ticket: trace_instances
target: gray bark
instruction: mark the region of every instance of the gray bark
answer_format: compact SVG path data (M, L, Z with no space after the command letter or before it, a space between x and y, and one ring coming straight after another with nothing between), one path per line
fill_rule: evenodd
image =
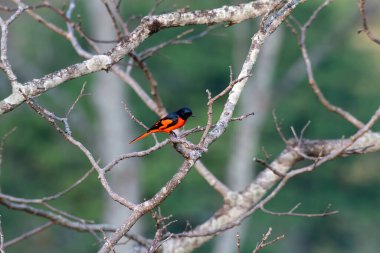
M263 46L257 62L257 65L253 72L253 77L248 80L246 91L242 94L240 108L240 114L248 113L254 111L256 116L247 118L242 124L238 124L235 130L231 147L231 156L226 171L227 185L233 190L241 190L251 182L254 175L255 167L253 159L256 155L260 139L260 134L265 120L270 112L272 92L272 85L274 72L283 35L282 29L278 29L275 33L271 35ZM229 230L217 238L213 253L224 252L233 252L236 248L236 234L240 234L240 236L243 240L247 231L247 227L244 222L242 225L236 228ZM240 25L236 31L234 57L235 67L243 60L242 49L246 47L250 40L248 35L253 28L247 23Z
M97 114L98 134L95 136L102 163L107 163L111 161L121 154L131 152L132 150L130 145L128 145L128 140L132 139L131 133L132 123L124 109L122 102L126 100L127 92L126 85L117 77L112 73L99 72L95 74L95 78L92 84L93 90L93 100ZM139 162L135 159L129 159L112 169L108 179L109 183L117 193L132 202L137 203L140 195L138 175ZM91 32L95 38L104 39L114 39L115 35L111 20L104 7L101 1L87 1L87 8L92 13L91 18L91 27L96 28ZM130 211L123 206L114 201L106 195L104 195L104 222L116 226L122 223L130 215ZM115 247L117 252L131 252L133 245L130 243ZM138 233L141 227L137 224L133 227L132 231ZM102 50L109 50L103 44Z

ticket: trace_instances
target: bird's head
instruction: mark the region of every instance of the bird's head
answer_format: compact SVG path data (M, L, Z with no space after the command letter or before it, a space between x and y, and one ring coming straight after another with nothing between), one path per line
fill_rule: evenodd
M183 108L182 108L176 112L182 119L186 120L190 117L192 116L192 112L191 109L190 109L186 107L185 107Z

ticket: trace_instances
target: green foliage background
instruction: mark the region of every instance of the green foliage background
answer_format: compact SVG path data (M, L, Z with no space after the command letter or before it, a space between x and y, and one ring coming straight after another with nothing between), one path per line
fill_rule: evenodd
M311 174L305 174L291 181L285 188L268 206L273 211L286 211L302 201L301 212L322 212L329 203L340 214L323 218L276 217L261 213L256 213L246 221L250 228L248 236L242 239L242 252L251 252L263 233L272 225L274 235L285 234L285 239L263 250L263 252L376 252L380 245L378 238L380 223L380 192L379 153L354 157L340 158L323 166ZM24 105L11 112L0 116L0 136L16 126L18 130L6 141L1 168L0 183L2 192L26 198L38 198L64 189L89 169L89 164L81 153L62 139L50 126ZM342 22L356 15L354 25L344 33L344 39L337 38L339 45L314 69L317 81L328 99L333 103L344 108L365 122L379 105L380 47L369 41L364 34L357 34L360 24L357 7L354 1L336 1L321 13L309 31L307 39L308 48L318 47L323 38ZM169 112L185 104L192 108L197 117L185 126L189 128L206 123L207 106L206 88L215 94L226 86L229 80L229 67L232 63L233 31L238 25L226 28L221 27L189 45L169 46L147 61L159 84L159 91ZM291 32L287 30L282 46L274 84L274 97L271 107L283 121L285 134L290 137L290 125L300 130L310 119L311 123L304 137L317 139L338 138L351 135L356 130L339 117L325 110L318 102L305 79L298 83L289 84L290 88L277 86L291 64L300 57L299 49ZM9 57L21 81L27 81L81 60L76 54L69 43L36 22L25 14L11 26ZM188 220L191 224L198 224L206 220L222 203L221 199L196 172L192 171L184 181L160 207L164 215L172 214L178 222L171 226L172 231L183 231ZM55 226L43 233L8 249L7 252L94 252L98 246L91 235L80 233ZM53 202L55 206L75 215L100 222L105 195L94 173L87 181L63 198ZM143 187L143 197L150 197L171 177L181 162L181 157L168 146L143 159L140 180ZM81 99L71 118L74 135L96 153L93 135L97 135L97 119L89 97ZM87 89L91 90L91 75L68 82L38 98L38 102L58 114L63 114L75 99L83 83L87 81ZM0 206L2 224L6 241L41 224L44 220ZM231 138L235 124L244 124L244 121L234 124L220 140L214 144L203 160L213 173L223 180L228 156L233 147ZM274 157L285 147L276 132L272 117L268 114L260 144ZM190 9L211 8L231 3L227 1L167 1L160 5L158 12L165 12L190 5ZM140 120L149 124L156 118L133 93L129 92L127 100ZM154 2L133 0L123 4L124 17L132 15L146 15ZM140 51L174 36L189 27L164 30L150 38L140 47ZM309 1L297 9L294 14L301 22L306 20L322 1ZM378 14L371 15L371 29L379 31L379 3L372 3L376 8L370 9ZM79 0L76 14L80 14L84 27L88 26L88 14ZM11 89L0 72L0 98L5 97ZM61 19L47 10L39 10L40 14L65 27ZM146 217L146 234L153 236L151 217ZM213 240L195 251L200 252L210 252ZM147 83L141 73L136 70L135 77L148 89ZM152 140L147 140L139 144L142 149L152 144ZM215 112L221 112L223 100L216 103ZM246 21L252 23L252 35L254 32L254 21ZM193 27L198 32L205 27ZM199 136L195 135L188 138L196 140Z

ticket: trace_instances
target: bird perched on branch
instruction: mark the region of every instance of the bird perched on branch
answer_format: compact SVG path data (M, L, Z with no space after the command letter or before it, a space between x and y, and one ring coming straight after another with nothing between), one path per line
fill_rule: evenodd
M171 133L172 131L181 127L185 124L188 118L192 116L192 112L190 108L184 107L175 112L173 112L162 118L155 123L151 128L147 130L147 132L139 136L130 142L129 144L131 144L147 136L152 133L160 132Z

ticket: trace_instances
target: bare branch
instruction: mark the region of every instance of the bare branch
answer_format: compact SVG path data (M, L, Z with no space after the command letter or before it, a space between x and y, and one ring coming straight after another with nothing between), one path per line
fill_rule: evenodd
M1 62L0 67L5 73L12 86L12 92L16 91L19 85L18 81L17 83L17 78L15 74L12 69L11 65L9 62L7 54L8 54L8 28L11 23L19 16L22 14L25 9L25 5L22 4L17 1L16 1L18 6L17 11L12 14L7 20L3 20L0 16L1 35L0 44L0 56Z
M83 96L90 95L88 94L84 94L84 90L86 85L86 82L84 82L81 89L79 94L74 102L70 107L66 114L65 118L67 119L69 116L71 112L72 112L76 105Z
M252 37L252 43L247 56L240 73L238 79L243 78L240 82L236 83L229 94L223 111L216 125L207 135L204 142L204 146L207 147L219 137L223 134L231 118L236 105L242 91L246 83L246 77L250 75L251 71L261 47L266 37L270 35L283 21L297 5L293 2L281 2L280 4L275 6L271 12L267 14L260 25L260 30ZM215 236L215 233L210 236L199 238L173 238L172 240L168 240L163 246L168 252L175 250L179 244L185 252L190 250ZM215 221L220 219L226 219L223 210L221 210L221 216L217 217L213 217L207 222L197 227L193 232L196 234L207 227L206 231L209 231L216 227L220 227L221 223ZM234 214L227 219L234 218L239 214L234 207ZM252 199L252 195L246 199L242 198L244 202L248 199ZM247 203L240 203L245 207ZM240 205L237 203L232 203L231 207L235 204Z
M276 127L288 147L271 163L261 160L257 161L267 168L242 192L232 192L199 162L199 158L208 151L209 146L223 134L231 121L244 119L252 113L236 118L232 118L234 110L265 38L271 34L296 6L298 1L288 1L277 1L274 7L265 16L260 26L260 30L253 36L251 46L241 71L237 79L233 82L231 73L231 81L227 88L214 98L208 92L208 120L205 127L198 127L184 132L178 137L170 135L170 139L156 144L147 150L120 155L113 161L102 168L87 148L72 136L67 118L83 93L83 87L80 94L67 113L65 118L61 118L36 104L30 97L38 95L66 81L92 72L111 69L132 86L152 111L160 115L165 112L157 92L157 83L143 60L142 54L133 54L134 50L147 38L161 29L183 25L217 22L228 22L232 24L244 20L240 16L238 20L231 18L230 7L201 12L185 12L181 11L143 18L140 24L113 49L104 55L97 55L83 62L27 83L0 103L0 114L12 110L25 100L37 113L51 124L64 138L83 152L98 173L100 181L111 198L132 210L131 216L109 237L104 234L105 242L100 252L110 252L121 239L142 216L156 207L179 185L194 164L199 172L215 190L219 192L224 199L228 199L222 208L208 221L188 233L188 237L176 237L171 235L164 239L163 230L157 230L154 243L150 243L152 253L162 246L166 250L174 250L180 242L184 252L188 252L213 237L218 233L241 223L241 221L260 208L274 214L262 207L275 196L288 180L297 175L315 170L320 165L339 156L363 152L372 152L380 149L379 133L370 132L371 128L380 117L380 107L366 125L341 109L333 106L327 101L325 107L338 108L337 113L360 129L349 139L318 141L311 141L303 138L305 126L299 137L294 131L295 140L286 140L275 117ZM170 142L180 154L185 157L185 161L174 176L151 198L139 204L132 203L112 191L106 180L105 174L121 161L126 159L148 155ZM25 202L21 205L4 195L0 195L0 202L6 206L45 217L60 225L70 221L70 227L74 227L73 222L78 221L75 225L81 224L90 225L89 221L83 220L48 205L50 212L31 207ZM151 96L149 96L131 76L129 70L125 71L117 63L126 55L132 55L143 70L151 86ZM223 111L215 125L212 124L212 103L229 92ZM127 24L121 21L118 2L114 13L107 7L115 28L118 32L118 38L122 37L118 27L123 24L123 31L128 32ZM198 146L186 140L184 136L199 131L204 131ZM316 17L319 11L331 1L327 0L310 18L303 26L299 26L304 34ZM297 162L308 157L313 158L313 164L288 172ZM74 37L74 30L82 29L71 20L72 7L66 14L66 22ZM254 251L255 252L281 238L267 242L271 232L270 228ZM317 94L319 88L314 80L313 72L309 80L320 101L324 98L322 93ZM275 213L303 216L303 214L294 213L295 208L286 213ZM133 114L126 108L132 119L141 125L147 127L135 118ZM215 16L207 16L208 20L202 21L204 13L208 15L214 12ZM305 48L304 60L308 61L312 72L311 65ZM262 199L277 182L277 187L266 197ZM228 17L217 17L219 11ZM94 233L95 229L86 228L86 230ZM238 251L240 251L240 238L238 238ZM238 5L237 11L246 4ZM63 128L59 122L63 122L65 130ZM269 6L269 1L262 1ZM170 16L172 23L167 22ZM177 17L178 13L183 19L183 20ZM304 36L300 41L304 44ZM198 15L196 19L190 16ZM242 13L243 16L252 14ZM71 32L64 32L66 36ZM69 2L75 4L75 0ZM331 213L326 211L324 215Z
M258 54L265 39L267 37L278 27L298 4L304 1L296 2L291 1L287 2L284 1L274 5L270 12L267 13L260 24L260 29L252 38L252 42L247 56L237 80L240 80L232 88L216 126L209 132L204 142L207 146L217 139L225 130L228 123L231 118L236 105L242 91L247 81L247 77L251 75L252 68L257 58Z
M282 129L281 122L279 122L277 116L275 112L275 110L272 111L272 116L274 120L274 125L275 123L276 130L283 142L287 145L288 145L288 141L282 131Z
M42 205L50 210L55 213L62 216L62 217L66 217L74 221L77 221L81 223L87 223L89 224L96 223L92 220L87 220L73 215L69 213L62 210L58 209L47 203L42 203Z
M206 127L199 143L200 146L204 145L204 142L208 133L211 128L212 124L212 117L213 113L212 110L212 106L215 101L219 99L223 96L234 87L234 85L242 81L250 76L251 75L247 75L232 81L230 83L224 90L214 97L211 96L211 94L209 90L206 90L206 91L208 95L208 101L207 106L208 104L208 118L207 122Z
M262 240L261 240L253 251L252 253L256 253L265 247L270 245L278 241L279 240L283 239L285 236L283 235L279 236L272 240L268 242L267 241L270 235L271 235L272 229L273 228L269 227L268 231L263 235Z
M241 252L240 249L241 242L240 239L240 235L238 234L236 234L237 242L237 252L240 253Z
M100 250L99 253L110 252L112 249L123 236L127 232L131 229L131 228L137 221L140 217L160 204L163 200L167 198L170 193L178 186L190 170L194 163L193 159L186 159L180 168L174 176L166 183L164 187L159 190L152 198L138 205L134 208L132 213L126 222L121 225L110 238L106 238L106 242Z
M0 166L1 168L3 154L3 150L6 139L13 133L15 132L17 128L15 127L13 127L10 131L3 135L3 136L0 142Z
M329 211L329 205L324 212L320 213L311 214L305 213L294 213L295 209L297 209L299 205L297 205L289 211L287 212L274 212L267 209L262 206L260 208L263 212L269 214L277 216L295 216L312 218L315 217L323 217L337 214L340 212L338 211Z
M150 127L148 127L143 123L139 120L138 120L136 116L133 115L133 114L126 104L126 103L123 102L124 106L124 108L127 112L132 120L134 121L141 126L146 130L150 129L148 128ZM156 146L159 142L155 134L153 133L152 135L155 140L156 144Z
M169 143L169 139L167 139L160 143L157 143L153 146L146 150L135 152L133 152L126 154L121 155L117 158L108 164L104 167L104 172L108 172L121 161L130 158L137 157L141 157L146 156L159 149L160 149Z
M302 173L310 172L314 170L322 164L340 155L351 153L344 151L350 148L370 147L366 150L372 152L380 150L380 133L367 132L370 128L380 117L380 107L371 118L366 125L350 138L346 139L319 141L315 141L303 140L302 148L302 152L310 156L316 155L319 158L311 165L288 172L297 162L303 159L293 148L287 148L269 165L279 172L286 175L282 178L273 173L270 169L265 170L259 174L255 180L234 198L230 198L229 208L225 206L220 209L215 215L192 231L185 233L178 234L179 238L175 238L169 241L171 244L167 246L173 247L178 242L182 247L187 244L198 243L205 241L219 233L240 224L247 217L274 198L290 179ZM272 187L277 183L279 179L281 179L275 188L263 199L261 199L268 191ZM297 146L297 141L293 143ZM230 208L232 207L241 207L239 208Z
M105 176L105 171L101 168L99 166L95 159L91 153L82 143L75 139L69 134L61 129L57 124L54 117L50 116L54 114L45 109L42 108L30 99L25 95L24 97L27 103L35 112L52 125L54 129L58 131L66 140L75 146L80 150L81 150L98 173L99 179L103 187L107 192L112 199L121 204L129 208L129 209L133 209L136 205L131 202L127 201L127 200L116 193L112 190Z
M285 177L286 175L280 172L275 169L269 164L265 161L261 159L255 158L253 160L258 163L262 165L266 168L270 170L275 174L280 177Z
M254 112L250 112L252 113L245 114L241 116L237 117L232 117L230 120L230 122L235 121L241 121L250 116L256 115L255 114Z
M200 160L198 160L195 164L195 168L200 175L208 182L210 186L214 188L217 192L221 194L221 195L224 199L227 198L228 194L231 190L212 174Z
M0 204L8 208L15 210L21 211L37 216L48 219L54 223L80 232L112 232L116 231L116 227L106 224L89 224L80 222L76 222L58 215L51 212L36 208L25 204L21 204L13 203L4 199L0 197ZM144 246L150 245L149 241L142 237L131 233L126 233L128 234L123 235L133 240Z
M206 92L208 96L208 101L209 101L207 105L208 105L207 119L207 123L205 129L199 142L199 145L204 145L204 142L206 137L208 133L211 128L212 124L212 119L213 111L212 107L213 103L211 102L212 98L211 92L208 90L206 90Z
M67 32L67 37L71 44L78 54L79 55L83 57L88 59L88 58L92 57L92 54L84 49L83 48L80 44L75 35L74 29L77 28L76 30L80 32L83 37L85 37L84 33L81 33L81 30L71 22L71 16L76 6L76 0L70 0L70 2L67 10L65 14L59 11L56 11L58 14L66 18ZM90 43L88 39L87 41L92 47L98 51L94 44Z
M307 51L305 43L307 30L320 12L320 11L333 1L331 0L326 0L323 4L316 9L312 15L304 25L299 24L294 17L292 21L296 21L301 33L299 37L296 31L292 28L292 32L296 34L296 37L301 50L302 54L306 67L307 74L309 81L310 86L320 102L326 109L339 115L359 129L365 125L364 124L348 112L339 107L333 105L326 99L315 80L312 66L308 51Z
M17 203L32 204L40 204L57 199L58 198L69 192L79 185L80 184L93 172L94 168L93 167L89 170L80 178L74 183L70 186L62 191L50 196L46 197L39 198L33 199L20 198L12 196L2 193L0 193L0 198L1 198Z
M110 4L109 6L108 0L102 0L103 3L106 8L107 12L109 15L111 19L113 27L115 31L117 37L117 41L119 41L124 37L120 31L117 23L116 18L114 14L111 9Z
M194 29L190 29L178 35L174 38L157 45L147 49L139 53L140 58L141 60L145 60L150 57L154 54L158 52L160 50L170 45L186 44L190 44L195 40L201 38L202 38L208 34L211 30L216 29L216 25L208 28L204 31L198 34L182 39L182 37L186 36L194 31Z
M87 54L82 55L89 58L89 59L62 69L38 79L27 82L21 87L23 92L15 91L6 98L0 101L0 114L8 112L14 109L26 100L22 93L29 97L37 96L42 94L48 90L57 86L69 80L95 72L109 69L128 54L134 50L151 35L157 32L161 29L186 25L220 23L225 22L238 23L244 20L254 18L263 14L269 10L273 4L273 1L261 0L262 1L252 2L235 6L224 7L211 10L197 11L189 12L185 13L181 12L175 12L152 16L148 16L142 19L141 23L131 32L129 37L119 43L109 52L105 54L92 56ZM74 37L68 36L69 40Z
M148 127L134 116L131 111L126 104L126 103L123 102L124 106L124 108L127 112L132 120L136 122L137 124L141 126L146 130L147 130L150 128Z
M42 232L47 229L54 224L50 221L27 232L13 239L6 242L4 246L4 248L7 248L13 245L29 238L37 234Z
M207 128L205 127L198 126L192 129L186 130L182 132L180 137L184 137L191 134L198 132L204 131ZM229 122L239 121L243 120L248 117L254 115L254 113L252 112L238 117L234 117L229 120ZM216 126L216 124L214 124L210 127L212 128Z
M358 0L358 3L360 12L362 19L362 24L363 28L357 32L364 32L370 40L371 40L377 44L380 45L380 39L376 37L375 36L369 29L367 21L367 15L365 6L366 2L365 0Z
M129 54L132 58L138 65L143 72L150 85L151 94L154 99L159 115L163 114L167 114L167 113L164 107L161 99L158 93L157 81L156 81L146 63L141 60L137 55L133 53L129 53Z
M176 222L176 220L174 220L170 221L171 217L171 214L167 217L162 217L161 213L159 208L158 212L153 212L152 216L155 221L156 225L156 232L153 241L151 245L147 250L147 253L153 253L157 252L157 251L165 241L171 238L173 234L167 232L167 227ZM165 234L168 235L164 239ZM165 222L169 220L169 222L165 223Z
M321 11L329 5L333 0L325 0L312 14L309 18L307 22L303 26L305 30L308 29L315 20Z

